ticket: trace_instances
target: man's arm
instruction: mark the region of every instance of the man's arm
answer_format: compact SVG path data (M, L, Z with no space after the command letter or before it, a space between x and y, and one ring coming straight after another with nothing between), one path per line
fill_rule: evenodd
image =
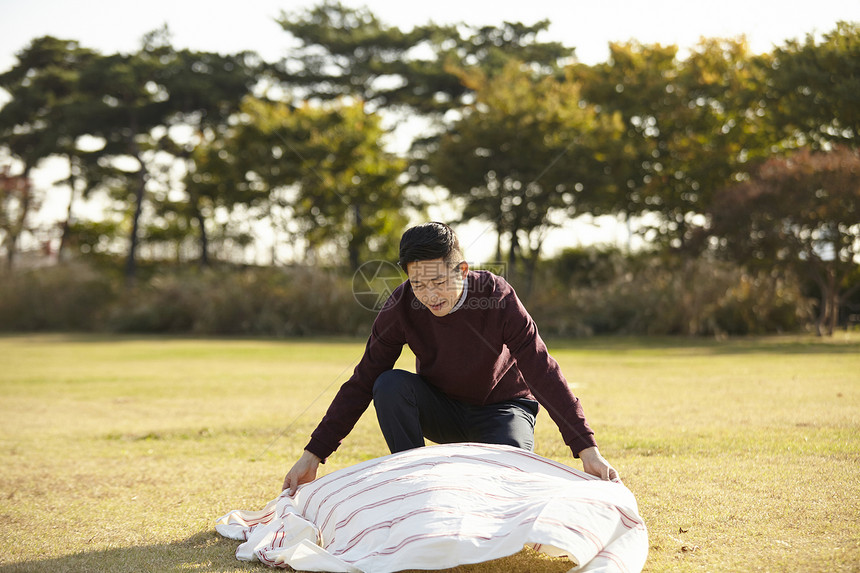
M500 310L504 340L528 386L539 403L545 407L550 416L559 428L565 443L570 448L573 455L578 456L579 452L597 446L592 430L586 420L580 401L573 394L557 362L550 356L544 343L538 334L536 325L512 290L503 299Z
M575 457L582 459L584 472L606 480L620 481L618 473L603 457L598 450L592 431L585 418L580 402L572 393L557 363L549 354L537 331L537 327L512 290L501 307L505 315L504 326L505 342L532 392L557 424L566 443L570 448Z
M406 341L398 320L397 303L402 297L402 284L392 295L388 302L394 301L394 305L384 307L374 322L364 353L351 378L341 386L322 420L314 431L302 455L286 475L283 484L283 490L290 489L290 495L294 494L298 485L315 480L318 466L339 446L341 440L347 436L372 400L372 389L375 379L384 371L392 368L399 357Z
M391 312L383 310L375 321L363 355L352 376L340 388L321 421L313 432L305 450L314 454L321 460L327 459L337 448L342 440L348 435L372 401L372 391L374 383L378 376L393 367L400 355L405 342L400 327L386 315Z

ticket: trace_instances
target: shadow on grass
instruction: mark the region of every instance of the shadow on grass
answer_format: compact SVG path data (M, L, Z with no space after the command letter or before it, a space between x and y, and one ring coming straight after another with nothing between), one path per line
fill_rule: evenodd
M197 533L182 541L153 545L103 549L52 558L36 559L14 563L0 564L0 573L34 573L38 572L63 573L93 572L106 573L144 573L189 571L212 573L233 573L245 571L281 571L285 569L271 569L257 562L243 562L235 559L235 551L240 542L222 537L213 530ZM552 558L529 549L525 549L513 555L482 563L460 566L440 571L440 573L495 573L502 570L508 573L561 573L570 570L571 562L565 558Z
M48 572L52 573L85 572L138 573L183 571L212 572L264 571L268 570L256 563L239 562L235 557L235 550L239 542L224 538L214 530L200 532L184 540L169 543L141 546L110 548L78 553L54 558L34 559L14 563L0 564L0 573L23 573Z

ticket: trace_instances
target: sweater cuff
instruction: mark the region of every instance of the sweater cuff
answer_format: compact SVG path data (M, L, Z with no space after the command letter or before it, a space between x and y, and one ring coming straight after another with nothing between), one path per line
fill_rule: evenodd
M579 458L579 453L588 448L597 446L597 444L593 434L588 434L584 436L578 436L576 440L572 443L568 444L573 454L574 458Z
M311 439L304 449L320 458L321 463L325 463L327 459L333 452L335 450L323 444L319 439L312 437Z

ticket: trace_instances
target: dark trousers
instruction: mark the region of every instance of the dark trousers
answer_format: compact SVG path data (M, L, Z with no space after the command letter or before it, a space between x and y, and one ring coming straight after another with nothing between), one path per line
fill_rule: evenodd
M407 371L395 369L385 372L376 379L373 389L373 400L381 430L392 453L424 446L424 437L437 443L473 442L516 446L531 451L534 445L534 428L538 405L534 400L520 399L482 406L474 406L451 399L427 383L418 375Z

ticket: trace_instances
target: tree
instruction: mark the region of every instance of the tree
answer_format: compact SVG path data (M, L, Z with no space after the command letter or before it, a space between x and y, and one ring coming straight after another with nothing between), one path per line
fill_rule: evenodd
M199 166L195 164L194 150L200 145L223 137L228 129L230 121L237 112L243 99L258 81L262 66L256 55L250 52L242 52L234 55L180 50L169 55L169 73L164 74L162 84L172 104L173 112L165 121L166 132L157 144L159 148L184 161L187 172L195 172ZM199 259L202 266L209 265L209 241L206 221L212 217L215 205L219 203L219 198L201 192L199 187L186 185L187 202L162 201L165 214L172 212L189 223L178 227L188 229L195 225L199 239ZM192 135L181 141L172 134L178 126L191 131Z
M81 113L82 102L78 96L77 86L81 69L98 56L96 52L82 47L75 41L46 36L35 39L17 55L17 63L0 77L0 85L12 98L0 110L0 137L9 151L22 165L22 178L27 180L31 171L45 158L52 155L65 156L69 162L70 174L67 181L71 192L59 250L60 256L68 239L68 231L81 175L92 154L79 149L78 138L85 133ZM22 222L33 202L28 200L20 202ZM10 263L14 256L15 240L8 245Z
M448 189L453 197L464 202L463 219L487 220L494 227L500 242L497 255L501 258L501 239L506 236L509 245L508 256L511 272L521 262L528 262L529 276L539 256L546 231L557 223L553 215L571 216L586 212L597 213L612 202L612 192L607 171L608 159L617 147L621 129L618 118L610 114L599 115L593 106L582 105L578 83L532 74L513 61L496 77L476 73L464 77L464 83L476 91L476 102L442 137L428 161L434 182Z
M619 194L618 211L630 217L657 213L659 222L645 228L646 237L660 244L682 249L694 234L716 190L743 177L751 165L769 151L774 139L764 128L762 105L757 92L763 81L762 62L751 56L743 40L705 40L683 61L678 61L676 46L628 44L610 44L610 62L593 66L573 65L572 74L582 85L585 99L602 110L620 113L627 128L627 149L623 160L612 167L616 186L625 191Z
M8 166L4 166L0 172L0 240L0 246L5 248L7 256L7 269L11 270L14 265L14 261L17 250L18 239L27 227L27 218L31 211L31 207L35 200L32 191L32 182L27 178L21 175L12 175L9 171Z
M462 97L472 91L461 82L458 71L466 67L479 67L491 76L500 73L508 61L515 59L542 69L557 68L560 60L571 57L574 50L555 42L538 42L536 36L548 28L550 22L545 20L532 25L505 22L501 27L488 26L477 28L464 25L441 26L430 24L407 31L386 24L366 8L353 9L336 2L327 1L307 11L295 13L282 13L278 23L300 43L279 66L281 78L290 86L303 88L302 98L328 100L349 96L366 103L373 110L407 107L413 112L434 115L463 105Z
M166 68L165 61L171 51L165 30L149 33L144 39L142 48L134 54L113 54L95 59L82 71L79 85L82 95L88 103L89 134L106 142L103 151L106 158L99 166L104 167L109 162L117 181L123 181L131 208L130 217L129 246L125 270L126 278L130 283L136 279L141 217L147 196L147 185L150 178L150 169L147 160L148 153L157 148L153 130L162 125L172 110L169 96L160 81ZM116 159L127 159L123 164L129 167L117 167Z
M381 244L373 249L373 239L384 238L389 241L397 235L405 220L401 213L403 205L402 188L399 179L406 162L383 150L382 142L383 130L378 116L364 113L361 104L339 106L333 109L306 107L297 110L287 137L292 147L299 150L300 161L294 164L292 175L298 187L298 195L294 205L296 219L304 222L307 237L312 245L331 240L344 244L350 269L357 270L362 256L374 251L384 251L387 245Z
M141 237L141 218L152 193L157 189L161 192L161 213L176 212L177 203L166 198L172 186L170 167L178 160L185 161L187 170L193 149L201 141L214 139L226 130L229 117L235 113L242 98L256 82L259 67L254 56L248 53L226 56L207 52L175 51L171 45L167 28L146 35L140 50L132 54L115 54L95 59L81 74L80 88L88 103L88 127L91 135L105 142L99 167L103 178L108 170L115 189L125 185L125 199L131 205L130 214L129 248L126 267L126 278L134 280ZM201 243L201 262L206 265L208 254L203 198L191 191L182 216L196 223ZM193 134L181 140L174 135L180 125Z
M325 2L304 12L291 14L283 13L277 22L301 44L280 65L281 78L292 86L300 86L308 90L303 99L318 98L326 101L348 96L376 106L389 104L391 85L398 82L390 78L385 80L405 53L418 43L421 31L406 34L385 24L366 8L356 9L346 7L338 2Z
M860 24L840 22L834 30L824 36L819 44L811 34L803 42L790 41L774 51L772 64L769 69L766 96L769 118L793 145L826 148L829 143L860 147L860 65Z
M333 102L320 106L305 105L296 109L287 104L248 97L242 107L243 122L233 128L226 139L200 151L200 162L204 161L213 177L198 171L191 184L198 187L226 185L234 190L232 196L237 201L277 204L284 208L296 227L295 232L306 240L312 251L333 245L346 254L346 260L351 268L357 269L362 258L387 251L391 240L405 221L402 215L402 187L399 180L405 163L383 149L382 140L384 133L378 115L366 113L360 103Z
M832 335L837 322L840 305L860 286L860 153L843 145L826 152L805 148L788 158L772 158L755 171L751 178L720 193L710 212L712 242L721 250L744 264L778 267L811 278L819 286L820 298L817 332Z
M258 221L268 218L271 224L275 242L281 239L284 220L292 216L281 212L290 209L284 190L290 185L285 164L295 159L292 154L284 154L285 143L279 138L281 125L290 112L289 106L247 96L240 103L235 122L216 137L203 139L191 152L190 159L193 165L185 174L184 185L189 196L198 197L201 205L209 212L221 211L231 214L243 207L246 217ZM221 226L222 237L238 237L228 221ZM273 251L272 264L277 260Z

